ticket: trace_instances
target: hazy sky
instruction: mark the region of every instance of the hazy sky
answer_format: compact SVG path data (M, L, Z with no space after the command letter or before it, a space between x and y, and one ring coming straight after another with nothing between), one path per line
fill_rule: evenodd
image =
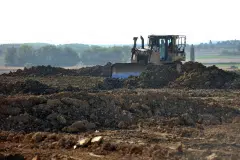
M132 36L138 36L143 35L146 39L148 34L186 34L188 43L192 43L213 40L240 39L240 1L238 0L0 0L0 43L38 42L45 42L57 44L68 43L108 44L133 44Z

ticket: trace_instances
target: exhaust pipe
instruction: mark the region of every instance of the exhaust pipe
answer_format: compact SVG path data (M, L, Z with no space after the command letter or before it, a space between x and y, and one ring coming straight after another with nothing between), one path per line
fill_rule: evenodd
M144 49L144 39L141 35L140 37L142 41L142 49Z
M133 49L137 48L136 47L136 42L138 38L139 37L135 37L133 38L134 42Z
M135 55L136 46L136 42L138 38L139 37L133 37L134 43L133 47L131 51L132 52L131 59L131 63L133 61L134 53Z

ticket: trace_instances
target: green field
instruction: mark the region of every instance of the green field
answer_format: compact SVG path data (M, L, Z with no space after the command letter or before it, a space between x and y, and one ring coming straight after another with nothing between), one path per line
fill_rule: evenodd
M210 66L215 65L220 68L225 69L227 69L233 66L240 68L240 56L233 56L217 54L197 54L195 57L195 61L202 63L207 66ZM186 61L189 61L189 55L187 55Z
M240 56L232 56L224 55L213 54L209 55L196 55L196 58L199 59L228 59L235 58L240 59Z

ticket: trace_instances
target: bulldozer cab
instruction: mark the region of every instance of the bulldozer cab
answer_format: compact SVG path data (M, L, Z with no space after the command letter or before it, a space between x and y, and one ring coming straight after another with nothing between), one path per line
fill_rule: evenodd
M160 61L164 62L181 61L185 61L185 52L186 40L186 36L176 35L149 35L148 38L148 47L155 53L159 53L160 59Z

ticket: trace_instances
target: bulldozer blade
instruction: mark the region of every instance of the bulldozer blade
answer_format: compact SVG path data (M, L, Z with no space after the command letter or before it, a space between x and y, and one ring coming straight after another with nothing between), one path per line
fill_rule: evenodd
M144 70L145 72L145 69L146 65L137 63L115 63L117 64L113 64L111 70L111 77L114 78L128 78L130 76L139 76Z

